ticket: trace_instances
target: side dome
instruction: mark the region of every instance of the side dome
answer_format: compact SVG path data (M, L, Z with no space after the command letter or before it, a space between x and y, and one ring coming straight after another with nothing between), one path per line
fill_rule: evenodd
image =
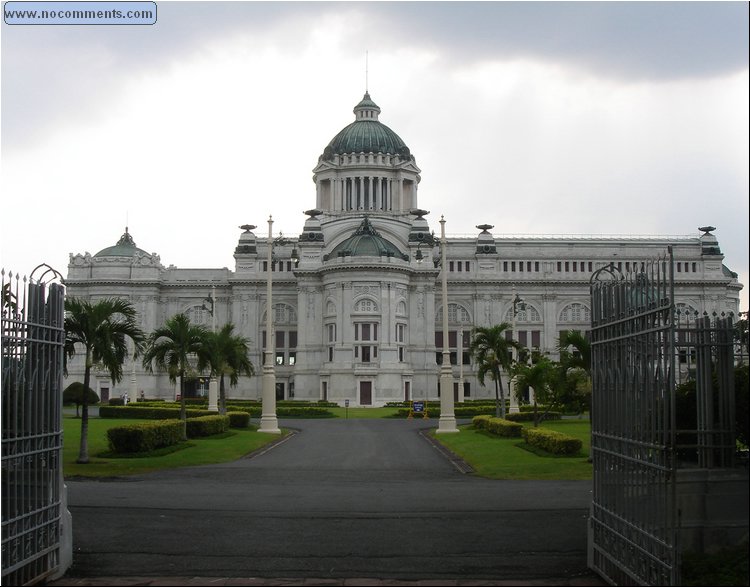
M115 245L103 249L94 255L94 257L107 257L111 256L134 257L138 253L145 255L149 255L147 252L137 247L126 226L125 233L120 238Z
M353 256L351 257L361 256L382 257L380 256L395 257L407 261L409 256L400 251L393 243L379 235L366 216L365 216L361 224L350 237L346 239L333 248L330 253L324 256L324 261L340 257Z
M378 121L380 109L371 99L367 91L362 100L354 107L355 121L344 128L330 141L323 153L323 159L327 160L337 154L360 153L377 153L399 155L407 159L410 155L410 150L401 138L392 129Z

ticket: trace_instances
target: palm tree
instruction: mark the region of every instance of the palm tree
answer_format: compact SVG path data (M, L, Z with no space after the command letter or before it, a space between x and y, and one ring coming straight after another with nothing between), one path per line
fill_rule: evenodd
M239 335L234 335L234 325L227 323L217 332L208 332L205 353L201 356L198 366L200 371L210 366L211 376L219 376L219 414L226 415L226 398L224 378L228 374L231 386L237 386L239 379L239 375L244 374L251 377L254 373L254 368L248 356L248 341Z
M558 347L560 354L560 363L564 365L566 369L577 368L582 369L589 373L591 368L591 344L587 336L579 331L575 330L571 330L563 332L558 341ZM570 347L574 350L571 352Z
M495 382L496 400L496 417L505 418L505 403L501 375L501 371L509 372L512 361L512 348L520 349L521 345L517 342L506 338L506 332L512 328L510 323L505 322L491 327L476 327L473 331L473 335L470 347L470 352L478 365L478 379L483 386L486 374Z
M586 334L575 330L563 332L558 341L558 348L560 353L558 386L567 388L568 395L572 392L580 397L576 401L583 399L580 410L583 410L586 403L585 398L587 387L590 394L591 368L591 343Z
M528 388L533 388L534 392L534 427L538 426L539 418L537 410L537 399L539 398L547 407L545 414L550 410L555 401L552 393L554 380L556 376L556 363L554 363L547 358L542 356L537 356L532 363L517 363L513 369L513 373L515 380L516 390Z
M82 346L85 353L85 364L83 388L89 389L92 367L96 365L108 371L113 384L119 382L123 374L122 366L128 354L128 337L134 342L134 357L141 349L145 336L136 321L136 310L128 301L114 298L103 299L93 304L85 300L69 298L65 302L66 317L64 321L66 337L65 342L66 358L76 355L76 345ZM88 431L88 394L82 394L81 435L78 463L85 464L89 462L87 435Z
M153 364L159 369L167 372L170 380L173 384L180 376L180 420L186 421L185 389L185 376L190 370L189 360L191 355L195 355L201 360L206 351L206 344L208 332L202 325L191 324L190 320L185 314L179 313L166 320L165 324L153 332L148 339L143 359L143 365L149 372L153 372ZM182 440L186 439L185 428Z

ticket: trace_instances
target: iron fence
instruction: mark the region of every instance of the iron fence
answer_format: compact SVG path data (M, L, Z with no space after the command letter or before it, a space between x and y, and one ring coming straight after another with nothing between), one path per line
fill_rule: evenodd
M602 268L591 276L592 318L592 442L593 478L590 565L611 583L619 585L677 585L679 580L679 552L676 546L675 468L674 346L672 249L667 256L645 262L624 275L611 266Z
M29 279L2 271L2 319L0 328L2 337L2 581L16 585L34 584L60 571L61 561L67 557L61 552L62 522L63 513L61 388L63 372L64 332L64 286L50 281L60 278L59 274L44 264L33 271Z

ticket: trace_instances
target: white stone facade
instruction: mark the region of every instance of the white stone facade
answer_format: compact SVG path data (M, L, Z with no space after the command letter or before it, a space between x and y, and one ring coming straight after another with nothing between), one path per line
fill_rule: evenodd
M458 364L461 333L467 348L472 327L514 322L512 301L517 293L527 305L516 316L515 339L554 356L560 330L588 330L590 317L589 282L592 272L612 262L626 272L646 260L665 255L671 244L675 261L675 303L691 312L738 313L740 285L735 274L725 267L716 237L708 229L693 238L541 237L492 237L490 225L480 225L476 237L447 238L447 260L438 263L439 252L431 233L439 224L417 208L420 168L399 137L377 120L380 110L367 96L355 108L356 120L329 143L314 170L316 208L308 211L302 235L272 249L276 260L272 266L277 399L331 400L373 406L406 399L437 399L439 368L435 359L442 343L441 269L448 270L449 345ZM66 283L68 295L94 300L115 295L130 300L139 312L141 326L148 333L178 312L187 312L193 321L212 326L207 299L215 292L215 324L235 323L236 331L249 340L257 375L228 390L229 397L260 399L265 330L268 239L256 237L253 227L243 227L235 253L235 270L164 268L158 256L136 248L127 231L119 243L96 254L71 255ZM457 398L495 397L492 385L480 387L472 364L453 366ZM175 388L164 374L148 374L135 364L136 387L148 397L174 398ZM92 384L102 396L117 397L127 391L132 366L125 367L126 378L115 387L100 373ZM363 137L382 152L346 152L352 145L359 147ZM82 380L82 365L74 360L69 366L69 380ZM481 219L492 222L491 215L482 210ZM458 390L459 375L463 374L464 389ZM300 261L292 262L293 249Z

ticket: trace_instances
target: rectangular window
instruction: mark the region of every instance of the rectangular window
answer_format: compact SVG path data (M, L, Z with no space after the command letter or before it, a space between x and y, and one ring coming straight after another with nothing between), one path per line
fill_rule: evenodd
M287 271L292 271L292 263L291 261L287 261Z
M572 262L572 270L573 272L577 272L577 262L573 261L575 262Z
M692 271L695 272L697 271L697 263L693 262L692 265Z
M283 261L279 261L278 264L278 268L279 272L283 272L284 270L284 265Z
M361 340L366 341L372 340L370 338L370 324L362 324L361 327Z
M449 331L449 348L457 348L458 344L457 343L457 331Z
M625 269L626 271L630 271L630 262L625 262Z
M334 347L330 346L329 348L328 346L328 360L329 362L333 362L334 352Z
M450 364L453 365L457 365L457 352L453 351L451 351L450 354Z
M276 348L285 348L285 332L283 331L277 331L276 334Z
M435 344L436 348L442 348L443 346L443 332L441 331L436 331L435 334Z
M569 262L565 262L565 271L566 273L570 271L569 264Z
M452 272L454 271L454 263L453 261L449 261L449 271Z
M360 346L356 345L354 347L354 357L357 358L359 357L359 347Z
M289 365L295 365L296 361L296 352L289 352Z
M266 272L268 271L268 263L267 261L263 261L263 271Z
M539 262L535 262L534 266L534 270L535 272L539 272Z
M266 330L262 331L262 343L261 345L264 350L266 347Z
M532 271L531 266L531 262L529 262L531 261L527 262L527 272L531 272Z
M508 271L508 263L509 262L505 261L503 263L503 271L506 272Z
M557 263L557 270L558 272L562 272L562 264L559 260Z
M334 324L329 324L327 325L328 337L328 342L335 342L336 340L336 325Z
M522 272L524 271L524 263L525 262L521 261L519 263L519 271Z
M284 365L284 353L283 351L280 351L276 352L276 365Z
M470 382L464 382L463 396L467 398L470 397Z
M287 334L289 334L289 348L296 348L297 344L297 331L291 331Z
M588 270L589 272L593 272L593 264L590 260L588 263Z
M676 262L677 272L681 272L681 262Z
M465 263L465 271L468 272L470 271L470 263L471 262L467 261Z
M362 346L361 349L361 358L362 362L370 362L370 347L368 346Z
M531 339L532 347L540 348L540 331L535 330L531 332Z
M399 347L398 351L399 361L400 362L404 362L404 354L405 350L404 347Z
M464 365L469 365L470 363L470 353L464 351L462 354L462 360Z
M528 346L527 343L527 331L519 331L518 334L518 342L524 346Z
M511 272L515 272L516 270L516 265L515 261L512 261L511 264Z

